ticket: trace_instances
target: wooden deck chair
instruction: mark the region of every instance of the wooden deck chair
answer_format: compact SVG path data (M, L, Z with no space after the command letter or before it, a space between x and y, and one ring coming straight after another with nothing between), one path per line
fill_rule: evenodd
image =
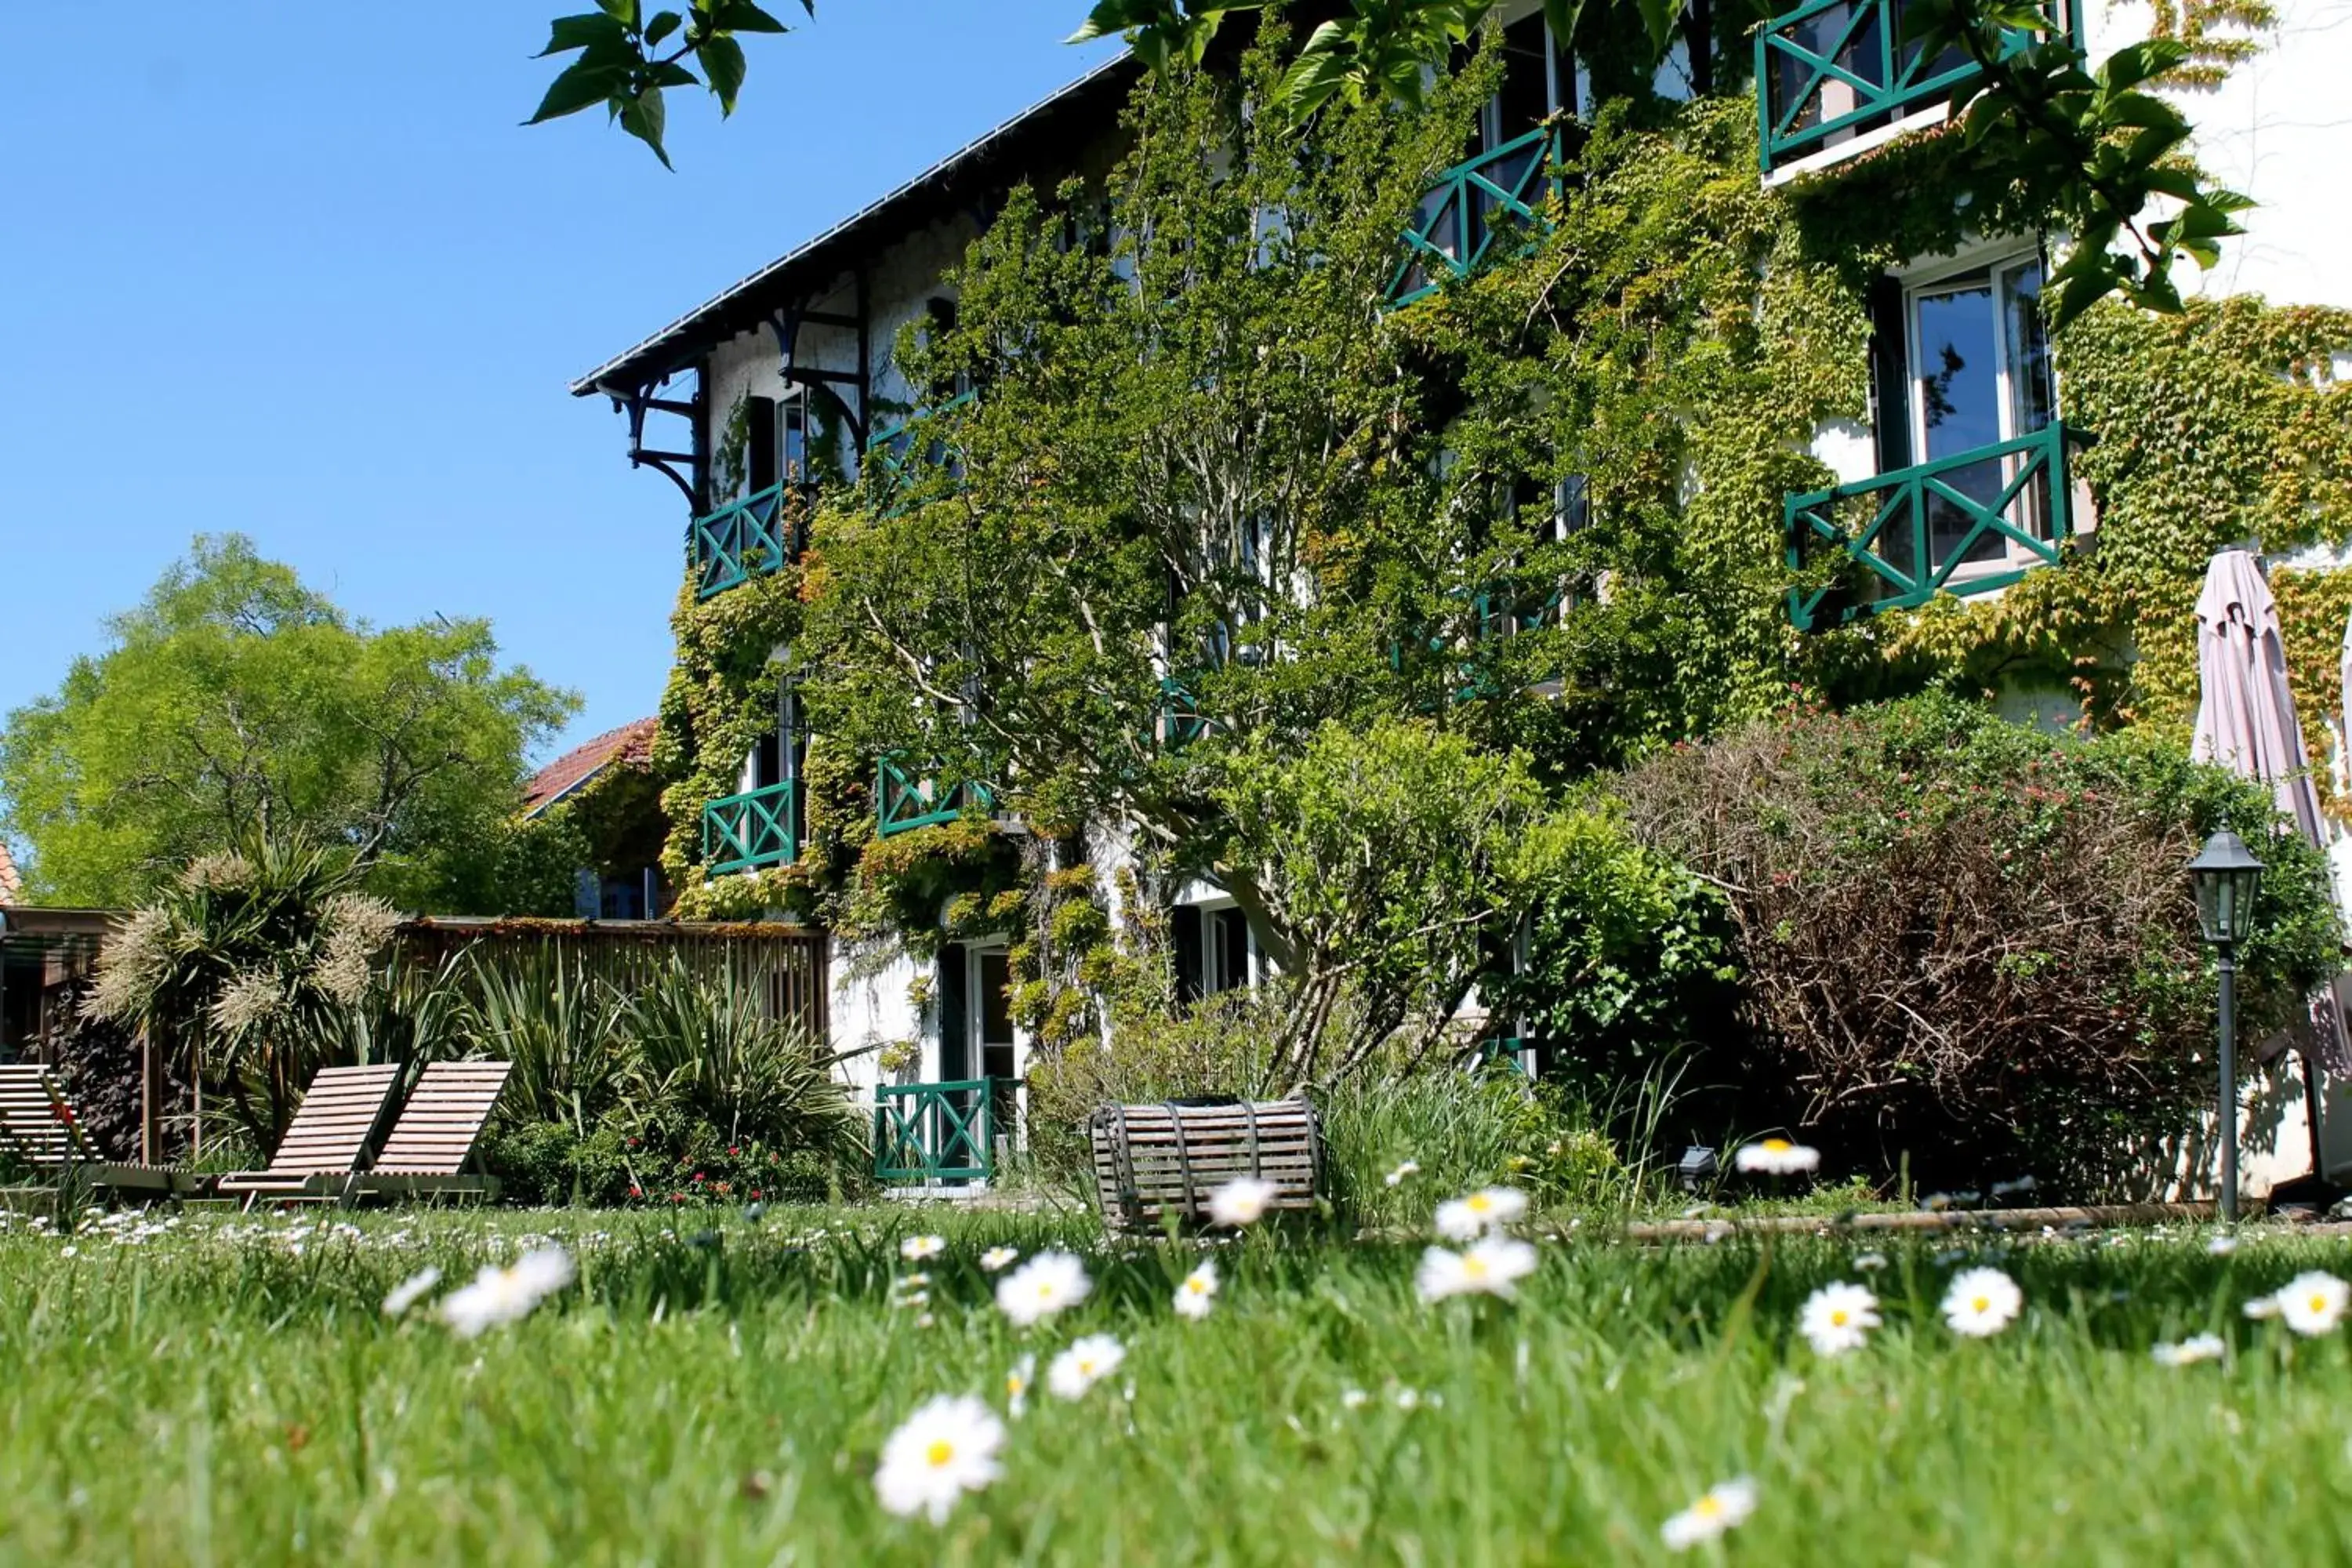
M267 1170L222 1175L215 1189L222 1196L243 1196L248 1208L256 1200L342 1197L363 1164L387 1114L403 1069L395 1064L321 1068L313 1079Z
M465 1167L475 1159L483 1130L511 1071L511 1063L504 1060L436 1061L425 1067L373 1162L352 1182L352 1194L479 1196L486 1201L496 1198L499 1186L495 1178L478 1170L468 1174Z
M110 1162L96 1155L81 1121L50 1068L36 1063L0 1065L0 1144L44 1174L60 1174L70 1165L79 1177L100 1186L155 1196L187 1196L195 1192L198 1179L194 1173L164 1167Z

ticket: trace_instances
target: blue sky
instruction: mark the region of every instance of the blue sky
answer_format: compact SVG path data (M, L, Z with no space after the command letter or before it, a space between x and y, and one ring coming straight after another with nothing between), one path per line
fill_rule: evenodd
M552 69L534 58L551 16L588 0L482 0L446 8L253 0L228 7L135 0L45 8L41 58L0 100L0 144L11 148L0 338L0 713L55 689L73 655L102 646L104 616L134 603L196 532L242 531L354 613L385 625L441 614L489 616L508 656L585 699L572 740L654 710L667 671L684 510L667 479L625 467L622 425L604 403L569 397L568 381L1079 74L1114 46L1063 47L1085 0L820 0L817 21L781 39L751 39L751 75L737 116L722 125L714 102L672 95L672 174L595 113L522 130Z

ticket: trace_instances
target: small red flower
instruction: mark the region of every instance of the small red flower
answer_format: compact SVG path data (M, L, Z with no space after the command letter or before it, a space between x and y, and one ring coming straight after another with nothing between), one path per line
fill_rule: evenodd
M644 1195L641 1187L633 1184L628 1190L628 1196L633 1199L641 1199Z
M693 1182L697 1184L700 1184L704 1183L706 1178L703 1173L699 1172L696 1172L692 1178Z
M735 1157L740 1156L740 1146L730 1146L728 1151L729 1157Z

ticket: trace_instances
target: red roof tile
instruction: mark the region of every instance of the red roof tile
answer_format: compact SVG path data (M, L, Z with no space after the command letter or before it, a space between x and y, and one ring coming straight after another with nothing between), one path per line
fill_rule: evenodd
M642 764L649 760L651 744L657 728L657 719L647 717L605 732L571 750L541 770L531 780L525 792L525 816L536 816L582 786L614 762Z

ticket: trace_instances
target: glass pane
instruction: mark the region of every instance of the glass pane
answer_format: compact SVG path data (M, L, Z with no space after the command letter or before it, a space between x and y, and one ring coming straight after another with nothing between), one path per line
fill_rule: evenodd
M2055 417L2053 380L2046 326L2041 308L2042 266L2037 260L2002 273L2007 356L2011 381L2011 436L2023 435L2047 426Z
M1010 1016L1008 990L1010 984L1009 956L1002 951L981 954L980 968L982 1040L983 1046L1003 1045L1009 1047L1013 1038Z
M1997 442L2001 438L1993 294L1990 279L1954 289L1916 297L1914 310L1917 363L1914 365L1915 386L1924 438L1923 458L1930 461Z

